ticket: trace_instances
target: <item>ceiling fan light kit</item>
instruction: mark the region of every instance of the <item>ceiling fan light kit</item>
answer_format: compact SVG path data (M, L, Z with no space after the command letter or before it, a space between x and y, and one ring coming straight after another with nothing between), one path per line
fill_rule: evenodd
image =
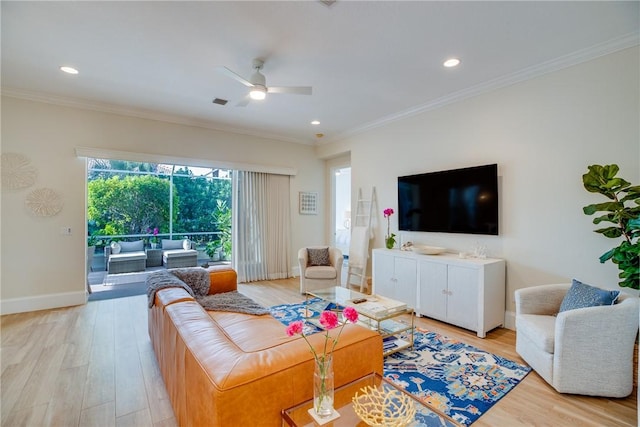
M217 70L226 76L231 78L250 88L249 97L239 102L236 106L246 106L249 100L264 100L267 93L283 94L289 94L312 95L312 88L307 86L301 87L286 86L280 87L268 87L266 84L266 78L260 71L264 65L264 61L260 59L253 59L253 66L255 71L248 80L226 67L221 67Z
M254 100L264 100L266 97L266 88L263 86L259 85L255 85L251 90L249 94L250 98Z

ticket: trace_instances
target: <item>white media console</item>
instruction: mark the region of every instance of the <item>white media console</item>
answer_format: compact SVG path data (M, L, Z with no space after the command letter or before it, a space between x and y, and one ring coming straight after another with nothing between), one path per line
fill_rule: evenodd
M505 306L505 260L498 259L461 258L453 254L423 255L408 251L381 249L373 249L373 293L401 301L414 308L417 314L436 319L477 332L477 337L484 338L488 331L504 324Z

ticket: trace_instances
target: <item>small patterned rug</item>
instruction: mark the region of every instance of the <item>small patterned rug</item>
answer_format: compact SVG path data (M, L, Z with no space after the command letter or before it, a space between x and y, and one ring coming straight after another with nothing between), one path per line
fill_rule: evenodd
M384 376L399 387L414 395L417 399L441 411L462 425L470 425L486 412L512 389L531 371L529 367L430 331L416 328L414 339L414 348L394 353L384 359ZM336 306L316 298L300 304L280 305L271 308L271 314L285 325L293 321L308 317L311 313L318 314L324 309ZM440 420L431 412L416 414L417 426L442 426ZM310 323L304 333L312 333L320 330Z

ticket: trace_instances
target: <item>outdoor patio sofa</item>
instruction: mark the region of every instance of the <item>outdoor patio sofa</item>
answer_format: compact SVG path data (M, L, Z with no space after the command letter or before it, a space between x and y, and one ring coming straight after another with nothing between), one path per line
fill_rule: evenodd
M195 243L187 239L180 240L162 239L162 258L164 267L168 269L177 268L193 267L197 266L197 258L198 254L195 248Z
M144 247L144 240L139 240L132 242L113 242L104 249L107 262L107 270L108 274L115 274L132 272L145 271L147 256Z

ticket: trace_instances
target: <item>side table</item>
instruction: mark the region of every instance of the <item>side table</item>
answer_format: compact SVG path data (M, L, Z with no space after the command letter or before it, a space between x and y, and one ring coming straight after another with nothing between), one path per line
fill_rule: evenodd
M162 266L162 249L146 249L147 260L146 261L146 267L153 267Z

